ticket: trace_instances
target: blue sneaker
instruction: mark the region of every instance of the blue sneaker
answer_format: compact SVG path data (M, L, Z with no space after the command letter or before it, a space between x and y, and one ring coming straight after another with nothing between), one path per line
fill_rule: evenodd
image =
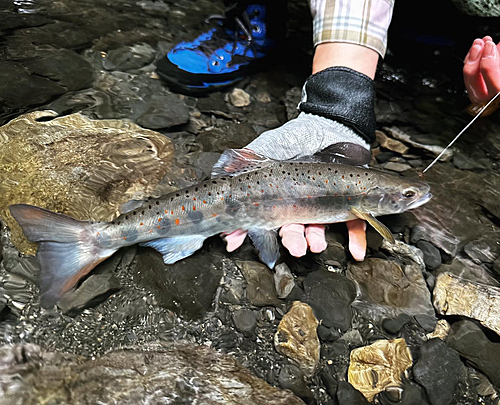
M252 4L247 6L242 10L234 7L226 13L226 17L222 16L211 16L207 21L217 21L217 26L202 34L191 42L182 42L177 45L158 63L157 70L158 75L167 82L176 90L190 94L200 94L230 86L240 80L247 75L269 56L271 50L276 47L278 40L269 38L269 31L267 21L269 16L268 10L264 4Z

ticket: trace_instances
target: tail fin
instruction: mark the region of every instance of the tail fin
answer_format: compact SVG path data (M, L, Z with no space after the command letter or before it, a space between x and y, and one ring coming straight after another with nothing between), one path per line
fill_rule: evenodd
M21 226L26 237L33 242L39 242L38 249L36 256L41 266L39 284L42 307L47 308L53 306L62 296L66 292L74 286L80 278L87 274L98 264L114 253L118 249L103 249L99 247L89 222L77 220L65 215L56 213L36 207L22 204L9 206L11 214Z

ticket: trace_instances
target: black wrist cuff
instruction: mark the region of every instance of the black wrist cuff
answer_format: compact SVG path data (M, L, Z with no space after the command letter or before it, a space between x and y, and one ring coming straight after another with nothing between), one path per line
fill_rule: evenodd
M375 94L373 82L368 76L346 67L331 67L312 75L307 79L303 89L302 99L298 107L300 111L314 114L338 121L352 128L369 143L374 142L376 125L374 109Z

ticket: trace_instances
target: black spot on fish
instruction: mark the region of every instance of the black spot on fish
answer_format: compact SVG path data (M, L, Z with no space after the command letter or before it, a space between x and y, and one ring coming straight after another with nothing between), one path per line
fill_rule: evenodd
M198 187L195 187L195 192L197 192L198 191Z
M152 209L152 207L153 206L149 205L149 209Z
M204 218L204 214L200 211L195 211L189 210L191 211L188 211L187 215L190 221L194 223L198 223L202 221Z
M178 193L176 193L176 197L180 197L180 194Z
M213 180L215 181L212 181L212 184L217 184L217 181Z
M161 222L161 227L157 229L157 233L161 235L168 233L171 227L170 221L168 219L164 218L163 218Z
M133 212L134 217L137 213L136 211L133 211Z

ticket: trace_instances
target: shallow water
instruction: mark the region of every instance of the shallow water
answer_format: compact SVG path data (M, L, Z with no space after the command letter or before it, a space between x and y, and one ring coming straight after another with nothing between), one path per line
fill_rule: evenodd
M61 309L40 310L35 282L38 270L36 260L18 252L33 253L6 211L11 203L31 203L86 219L111 219L124 201L163 194L194 183L208 176L212 165L224 149L242 147L264 131L293 118L302 85L310 69L310 22L305 2L291 1L289 31L282 58L270 70L253 75L236 85L250 95L250 105L236 108L229 100L230 89L201 98L183 96L170 91L155 75L156 62L178 41L195 37L207 15L221 13L222 2L202 1L85 1L0 1L0 68L2 72L0 91L0 201L1 232L0 277L0 337L4 343L35 343L46 349L93 357L123 346L140 347L147 342L170 342L179 340L210 346L232 355L260 377L277 387L288 388L310 403L331 403L336 394L328 382L345 380L350 350L383 338L404 337L416 360L423 345L425 333L433 328L434 317L429 315L430 294L437 276L445 270L495 287L500 273L500 213L499 198L500 124L498 113L476 122L455 145L451 161L439 164L426 175L435 196L430 203L409 214L382 219L400 241L420 247L383 247L379 238L369 230L369 259L365 267L346 269L355 265L347 252L344 226L332 226L328 233L329 249L322 254L298 259L283 255L292 272L293 293L286 299L278 298L272 274L259 264L252 246L247 241L235 254L227 254L222 241L213 237L193 256L171 266L164 266L158 253L146 248L123 250L95 269L77 292L61 303ZM447 45L419 43L395 13L388 55L380 66L376 80L378 128L393 137L396 128L411 137L413 145L404 155L374 144L372 166L383 167L392 162L406 169L404 175L414 176L436 156L416 144L445 146L471 119L463 110L468 104L460 78L461 60L475 35L498 32L494 24L473 20L462 33L448 33L455 41ZM354 304L334 301L340 316L349 316L350 329L320 326L321 360L315 375L301 384L300 370L274 349L273 340L280 320L296 299L309 303L314 309L331 302L332 295L312 282L314 271L334 271L350 286L345 274L375 274L377 260L397 264L385 281L366 283L366 291ZM383 328L383 321L410 312L397 304L406 293L395 278L400 270L415 278L412 294L421 302L395 336ZM452 403L475 403L479 395L471 367L464 366ZM403 389L415 396L414 380ZM426 249L423 264L414 255Z

